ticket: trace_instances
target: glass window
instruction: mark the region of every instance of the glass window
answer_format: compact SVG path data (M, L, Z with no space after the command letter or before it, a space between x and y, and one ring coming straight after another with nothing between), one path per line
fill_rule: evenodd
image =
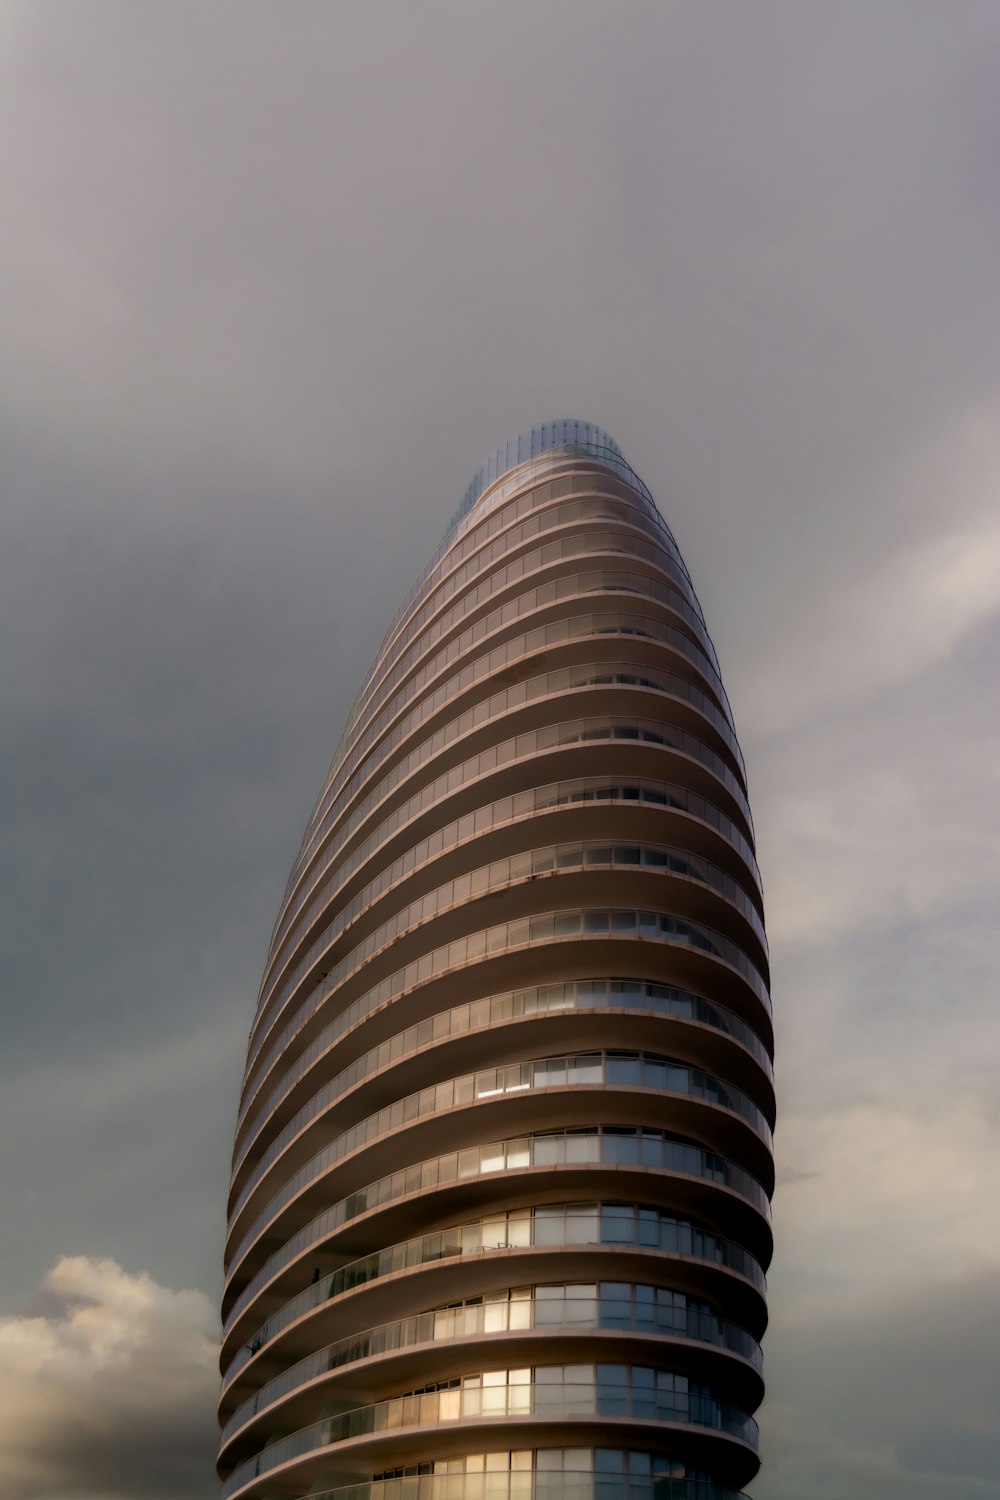
M625 1455L621 1450L597 1449L594 1453L594 1468L596 1472L603 1474L621 1474L625 1472Z
M556 1209L540 1208L535 1211L533 1223L533 1242L538 1245L563 1245L566 1228L563 1211Z
M638 1060L634 1058L618 1057L608 1057L605 1064L605 1077L608 1084L621 1085L633 1085L640 1081Z
M600 1056L586 1056L566 1059L568 1081L573 1084L598 1083L602 1082L602 1062Z
M601 1237L599 1229L597 1208L574 1209L565 1215L563 1227L564 1244L591 1244L599 1242Z

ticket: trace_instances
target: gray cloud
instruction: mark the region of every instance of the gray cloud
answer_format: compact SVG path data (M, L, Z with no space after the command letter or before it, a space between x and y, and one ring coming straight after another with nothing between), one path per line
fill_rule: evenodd
M836 1316L783 1315L780 1303L776 1310L781 1336L774 1372L786 1392L784 1403L770 1414L768 1463L754 1490L760 1500L790 1500L805 1493L820 1500L878 1500L887 1493L915 1498L948 1495L950 1500L991 1500L1000 1493L996 1455L1000 1435L996 1399L995 1326L1000 1310L1000 1278L995 1267L959 1280L931 1281L914 1294L891 1292L875 1301L858 1297L839 1308ZM810 1382L793 1386L795 1370L808 1360Z
M265 5L33 1L0 8L0 165L6 188L0 271L6 311L0 363L0 617L6 672L2 759L13 810L3 858L2 1301L12 1308L64 1252L145 1268L160 1286L218 1289L227 1159L243 1050L268 932L295 844L358 682L384 626L481 458L510 431L561 413L606 424L659 498L699 583L747 750L774 938L782 1171L764 1443L777 1455L754 1489L759 1500L832 1500L878 1493L986 1498L991 1436L918 1382L903 1311L881 1325L886 1365L916 1417L870 1432L851 1405L833 1422L826 1398L856 1388L849 1345L866 1360L865 1318L891 1288L913 1310L950 1276L969 1285L996 1254L988 1181L995 1141L996 710L998 399L997 11L994 4L807 7L590 3ZM105 1498L97 1443L64 1496Z

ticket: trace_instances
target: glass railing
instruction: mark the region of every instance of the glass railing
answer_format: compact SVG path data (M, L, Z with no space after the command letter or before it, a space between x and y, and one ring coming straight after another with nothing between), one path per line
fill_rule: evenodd
M265 1260L234 1300L225 1319L227 1332L266 1284L301 1255L323 1243L348 1222L396 1200L483 1176L561 1165L639 1167L683 1175L722 1187L753 1208L767 1224L770 1220L769 1195L754 1176L716 1152L677 1140L662 1131L605 1125L592 1129L575 1129L529 1134L516 1138L467 1147L409 1165L355 1191L322 1211ZM233 1287L233 1265L226 1286Z
M678 944L726 963L739 974L770 1017L771 1007L767 984L742 948L714 929L660 912L625 909L575 909L532 915L466 935L424 953L386 977L365 994L365 1002L371 1009L396 998L414 985L427 982L452 969L465 966L517 948L576 938L597 939L640 937L647 940ZM256 1071L256 1093L289 1044L351 973L362 972L377 947L366 940L350 957L334 967L275 1040ZM248 1061L248 1074L274 1029L262 1034Z
M630 1009L697 1022L728 1034L751 1054L770 1081L774 1071L768 1049L752 1028L730 1010L675 987L639 980L589 979L534 987L483 998L424 1019L375 1047L341 1071L310 1100L276 1136L260 1159L260 1173L267 1169L312 1114L315 1100L317 1109L365 1078L415 1051L469 1031L507 1023L512 1020L569 1010ZM282 1077L279 1086L262 1103L258 1112L261 1130L305 1074L369 1013L361 1000L350 1006L328 1025ZM234 1180L258 1137L259 1130L245 1141L232 1167ZM239 1206L246 1200L246 1190L240 1195Z
M358 735L344 752L343 769L345 774L378 739L389 723L433 681L446 677L462 682L462 687L540 649L577 639L581 634L610 634L617 620L622 626L621 633L645 638L685 656L709 684L730 723L733 718L721 680L705 652L685 633L655 618L649 611L631 616L602 611L588 617L573 614L535 626L510 639L490 646L488 633L506 631L514 619L522 618L523 624L530 626L531 616L524 601L539 592L538 588L497 610L487 619L481 619L443 645L430 659L406 676L381 707L373 706L374 717L367 716L358 724ZM453 666L478 648L478 653L456 674ZM575 622L590 618L593 631L574 629ZM481 662L491 663L488 668L467 676ZM617 590L610 604L626 603Z
M260 1234L295 1196L345 1157L387 1132L410 1126L416 1120L507 1095L523 1095L549 1089L586 1086L642 1088L696 1099L731 1111L745 1121L770 1150L773 1144L770 1128L762 1112L742 1090L696 1068L665 1058L615 1051L551 1057L490 1068L435 1084L397 1100L338 1135L287 1179L257 1215L231 1252L230 1263L235 1266ZM266 1169L260 1164L250 1179L230 1217L231 1228ZM331 1102L316 1096L302 1124L314 1119ZM331 1099L343 1093L345 1086L340 1077L331 1082Z
M710 664L712 680L721 680L708 635L700 618L681 591L651 575L606 568L559 576L518 594L472 624L462 635L465 650L502 628L510 628L511 621L561 602L596 594L626 594L658 603L685 621L702 643ZM433 620L385 673L350 722L338 746L338 755L344 753L354 736L394 690L441 639L448 636L467 615L480 608L497 590L495 575L489 575L480 586ZM594 518L608 520L603 502Z
M572 472L540 484L536 481L544 473L553 474L558 468L579 461L579 455L569 450L535 463L493 490L490 499L448 532L404 598L387 629L375 661L352 709L352 716L381 665L398 647L401 626L419 595L434 590L439 579L465 557L482 547L489 538L511 526L517 519L542 510L571 495L599 496L627 504L651 522L681 571L686 585L700 611L688 570L670 530L642 481L629 469L625 484L612 478L595 465L585 476ZM610 465L620 473L616 460ZM610 461L607 454L599 463Z
M416 597L424 590L450 555L481 544L484 537L510 524L511 520L549 502L555 496L581 492L592 493L604 489L632 504L652 519L683 567L683 561L675 540L644 483L624 459L617 444L609 439L599 444L566 443L525 458L509 478L483 485L479 475L474 481L436 549L395 614L386 634L387 642ZM552 476L569 467L571 471L553 482L538 484L542 476ZM480 491L470 505L469 498L475 485ZM579 471L583 465L589 470L585 479Z
M630 1372L630 1366L599 1366L603 1376L559 1384L538 1381L496 1386L468 1386L399 1397L327 1418L277 1441L236 1468L222 1486L222 1500L226 1500L254 1478L317 1450L353 1438L460 1421L526 1417L614 1419L623 1418L696 1426L730 1437L756 1450L758 1443L758 1426L749 1414L710 1395L659 1387L654 1380L648 1387L612 1381L612 1371ZM662 1372L648 1371L654 1378Z
M443 536L438 553L504 504L506 498L545 473L569 467L578 487L580 469L585 466L592 470L591 485L599 477L603 482L615 484L616 490L653 519L691 582L672 532L659 511L648 488L624 456L617 442L593 424L561 419L532 429L498 448L473 479ZM607 470L620 477L616 480L607 478ZM500 482L513 469L509 479Z
M489 589L483 594L478 585L473 591L480 603L502 589L508 589L559 562L601 554L610 557L636 558L652 566L686 592L686 580L661 546L634 533L650 529L635 518L605 517L615 528L606 532L565 530L575 524L603 519L591 501L556 507L523 523L482 551L465 566L454 571L423 605L387 653L376 659L379 669L394 665L399 656L423 631L425 625L457 592L477 579L493 577ZM312 815L313 820L343 774L346 742L342 736L341 749L335 754ZM564 532L502 564L503 557L531 538L559 526ZM699 632L712 661L714 673L718 674L718 662L704 628ZM698 604L693 594L686 595L694 606ZM356 721L348 720L353 732Z
M564 1470L548 1472L533 1469L504 1472L417 1474L356 1483L312 1495L311 1500L750 1500L745 1494L711 1481L668 1476Z
M759 919L762 905L759 876L753 850L737 826L713 804L681 785L651 780L609 782L607 777L590 777L525 789L460 815L416 842L383 869L336 915L340 926L346 925L347 915L369 905L395 883L411 874L418 866L439 857L445 850L541 812L582 803L605 802L640 802L685 813L704 822L736 849L758 889L750 894ZM368 839L333 869L328 861L309 890L303 893L303 902L294 915L294 929L274 936L255 1015L255 1027L279 985L287 985L288 950L332 903L349 878L404 821L408 803L372 832ZM444 794L456 791L456 776L444 776ZM758 919L759 936L763 934L763 923ZM458 776L464 779L464 766Z
M589 501L560 507L531 520L499 540L464 567L453 573L421 610L421 626L462 587L481 574L489 577L489 589L475 588L477 603L570 559L599 556L635 558L647 562L683 586L683 580L659 545L630 534L627 528L643 530L641 522L619 522L613 530L570 531L526 552L521 552L503 566L500 560L531 536L557 526L564 528L585 520L598 521L598 511ZM364 737L354 740L349 750L343 740L340 753L333 762L315 812L337 791L347 771L356 763L358 748L364 744ZM399 646L408 645L419 632L408 627ZM719 675L713 665L712 676Z
M764 1364L760 1345L743 1327L726 1320L686 1296L649 1285L632 1286L624 1296L619 1282L613 1288L560 1285L522 1288L519 1295L432 1310L352 1334L307 1356L268 1382L237 1408L222 1430L221 1441L225 1443L262 1410L315 1379L361 1361L421 1345L445 1341L477 1339L485 1335L526 1332L617 1331L698 1342L744 1359L760 1372Z
M676 582L682 592L696 604L696 596L679 551L664 537L661 525L613 484L567 476L533 490L525 498L533 502L519 517L511 512L470 533L444 554L437 579L425 578L417 607L398 631L391 626L377 657L378 665L396 658L447 600L535 537L601 518L609 500L628 505L628 515L620 512L602 517L620 528L628 528L651 537L661 569ZM521 511L520 501L512 510Z
M447 535L454 533L482 496L504 475L516 468L520 470L519 481L524 482L524 465L530 465L560 449L569 449L574 455L587 453L598 454L617 464L625 462L621 448L609 433L595 424L574 419L557 419L519 433L495 449L473 477L455 514L449 524Z
M573 744L601 739L639 740L678 750L702 763L725 787L740 809L746 828L753 828L748 804L740 783L723 761L693 734L652 720L617 718L580 719L529 731L493 746L444 772L394 809L349 857L336 867L335 860L356 829L394 789L429 758L423 745L392 769L351 811L325 849L325 860L309 887L301 889L296 900L286 905L272 936L264 982L268 982L276 957L294 922L297 926L303 906L310 901L319 883L333 870L335 883L340 886L374 849L407 821L464 785L504 765ZM762 883L752 848L732 822L709 802L703 802L721 822L716 822L708 811L701 816L723 831L734 828L738 848L753 872L759 889ZM705 801L695 793L676 787L675 795L692 797L693 805Z
M422 691L437 679L440 685L426 699L438 708L476 683L543 650L590 637L617 636L644 639L670 649L687 658L709 684L727 724L733 727L721 684L705 653L679 630L643 615L633 615L611 611L552 620L491 647L484 641L485 650L456 671L454 666L473 649L472 631L449 643L410 679L374 717L345 755L342 770L345 777L383 736L388 727Z
M458 672L446 669L468 652L472 643L463 638L452 643L415 676L411 678L383 710L350 752L349 761L353 765L383 737L383 733L409 702L438 678L440 685L420 701L406 720L406 733L425 718L424 707L431 713L469 689L474 683L502 673L507 666L521 667L526 659L564 644L615 638L629 641L646 640L684 655L711 685L715 700L722 704L723 735L731 751L736 743L726 696L705 655L681 632L643 616L619 612L579 615L541 625L523 634L505 641L470 660ZM718 729L714 710L710 716ZM337 807L343 799L337 798L332 806ZM316 843L316 836L310 838L310 847ZM379 750L375 760L383 758Z
M396 881L409 875L418 865L456 845L540 812L586 803L641 803L686 813L708 825L734 847L752 875L758 891L753 904L761 911L760 879L753 850L738 827L712 803L680 784L648 779L632 781L591 776L526 789L466 812L412 845L366 886L369 902ZM329 862L302 900L309 902L294 913L295 930L274 934L255 1019L255 1026L289 963L289 940L296 941L332 902L347 881L402 824L428 804L421 793L397 810L331 871ZM442 796L456 790L455 776L440 777ZM457 775L466 780L464 765Z
M500 1212L488 1218L420 1236L372 1253L328 1273L278 1307L235 1354L224 1373L223 1388L228 1388L247 1363L287 1327L331 1300L389 1275L416 1270L443 1260L535 1247L630 1247L722 1267L746 1280L763 1297L767 1285L760 1263L741 1245L655 1208L619 1203L574 1203Z
M310 861L315 846L387 758L445 706L477 682L485 682L504 665L524 656L509 649L519 642L499 646L488 657L480 658L448 676L372 743L367 735L355 744L325 798L296 861L293 884ZM480 700L464 712L473 716L470 726L539 698L570 689L593 685L586 673L597 671L596 683L629 682L685 700L711 723L731 755L745 785L745 763L731 722L715 698L672 671L637 665L628 675L615 671L616 663L589 663L532 676L507 691ZM605 633L592 630L576 631L573 618L540 628L538 632L553 631L559 641L584 641L590 634L599 639Z
M691 603L713 658L715 654L688 571L673 539L654 505L649 511L636 504L633 492L605 476L593 473L585 478L568 475L525 491L501 511L484 518L462 536L451 541L424 570L420 580L408 594L386 632L374 662L348 714L348 730L353 726L388 664L393 664L453 594L493 567L511 551L541 534L585 521L604 519L643 532L657 542L663 571L675 579L684 597ZM607 502L628 507L629 514L607 513ZM419 594L421 599L404 624L402 619Z
M593 867L643 869L686 878L710 888L740 913L760 945L760 956L766 966L768 951L766 932L755 901L730 874L698 853L671 845L617 842L596 839L544 845L499 859L462 874L398 909L343 960L345 973L355 966L354 956L363 948L371 954L397 939L400 935L468 901L541 875ZM470 817L453 823L425 838L386 868L348 902L269 992L266 1000L275 1000L273 1008L260 1011L260 1020L270 1014L275 1020L294 1006L299 987L305 979L315 985L314 968L326 956L326 961L340 938L359 917L370 914L376 902L422 866L431 866L447 848L478 841L492 826ZM335 969L326 969L324 979L331 978Z

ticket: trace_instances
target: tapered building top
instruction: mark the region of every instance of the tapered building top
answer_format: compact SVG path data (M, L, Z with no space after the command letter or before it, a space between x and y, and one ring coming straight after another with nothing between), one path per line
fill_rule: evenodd
M559 420L505 443L475 476L443 541L395 616L359 694L308 825L278 913L251 1033L236 1132L227 1241L219 1469L225 1500L316 1496L344 1500L731 1500L755 1474L773 1169L772 1028L762 898L743 763L712 642L674 537L612 438L590 423Z

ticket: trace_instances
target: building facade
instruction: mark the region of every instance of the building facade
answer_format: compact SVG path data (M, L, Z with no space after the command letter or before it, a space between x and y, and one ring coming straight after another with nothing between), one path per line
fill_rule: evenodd
M767 944L744 766L712 643L683 560L649 493L608 435L589 424L562 421L538 428L502 448L475 478L446 537L397 613L356 701L289 878L270 946L250 1040L235 1142L227 1240L219 1470L224 1500L321 1496L338 1500L734 1500L759 1467L755 1411L761 1400L774 1108Z

